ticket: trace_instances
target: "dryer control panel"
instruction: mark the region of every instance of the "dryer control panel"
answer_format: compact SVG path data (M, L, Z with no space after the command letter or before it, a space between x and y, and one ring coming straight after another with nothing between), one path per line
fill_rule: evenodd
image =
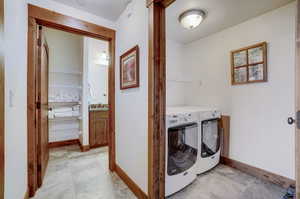
M175 126L177 125L181 125L187 123L197 122L197 115L192 113L182 113L178 114L175 114L167 115L166 118L167 127Z

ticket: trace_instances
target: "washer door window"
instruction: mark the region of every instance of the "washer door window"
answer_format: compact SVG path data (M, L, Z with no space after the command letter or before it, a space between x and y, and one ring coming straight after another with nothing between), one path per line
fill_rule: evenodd
M196 162L197 158L198 134L198 125L199 124L195 123L188 124L174 127L168 129L168 157L167 172L169 176L175 175L183 172L187 170L193 166Z
M219 151L220 147L220 131L218 119L213 119L211 120L207 120L202 122L202 136L201 153L201 157L204 158L209 157L214 155Z

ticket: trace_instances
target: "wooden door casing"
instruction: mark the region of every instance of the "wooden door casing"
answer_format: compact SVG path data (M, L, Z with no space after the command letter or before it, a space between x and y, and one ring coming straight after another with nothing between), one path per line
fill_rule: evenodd
M28 5L28 50L27 87L31 89L27 89L27 121L28 143L28 185L30 197L34 196L38 188L37 177L37 156L38 151L37 142L38 138L36 122L36 100L35 96L37 91L36 84L36 70L38 61L37 42L37 25L40 25L72 33L79 34L83 36L91 37L107 41L109 42L109 52L111 60L109 66L109 90L108 94L109 110L109 145L109 171L115 171L115 157L116 159L115 150L115 43L116 31L112 29L94 24L50 10L42 8L29 4Z
M49 51L47 43L43 34L42 26L39 26L38 50L38 55L37 84L38 91L37 95L37 99L38 131L38 160L37 158L38 164L38 188L42 185L48 163L49 158L48 137L48 78L49 56Z

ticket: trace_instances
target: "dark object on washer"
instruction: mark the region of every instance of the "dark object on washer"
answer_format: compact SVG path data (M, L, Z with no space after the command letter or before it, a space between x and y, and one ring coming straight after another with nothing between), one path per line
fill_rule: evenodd
M287 190L287 192L283 198L281 199L295 199L296 198L295 191L295 186L291 185Z

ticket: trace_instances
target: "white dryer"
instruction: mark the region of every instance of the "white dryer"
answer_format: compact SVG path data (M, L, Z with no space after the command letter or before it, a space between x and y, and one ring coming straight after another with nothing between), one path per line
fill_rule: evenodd
M215 109L210 109L212 110L207 110L199 111L199 124L200 128L199 143L199 150L197 162L197 174L200 174L205 172L213 168L217 165L218 165L220 161L221 137L221 129L219 125L219 121L221 117L221 112Z
M197 172L198 146L198 137L200 129L199 126L199 117L197 113L193 113L183 109L177 109L167 108L166 123L166 160L165 191L165 195L168 196L175 193L179 191L191 183L195 180L197 176Z

